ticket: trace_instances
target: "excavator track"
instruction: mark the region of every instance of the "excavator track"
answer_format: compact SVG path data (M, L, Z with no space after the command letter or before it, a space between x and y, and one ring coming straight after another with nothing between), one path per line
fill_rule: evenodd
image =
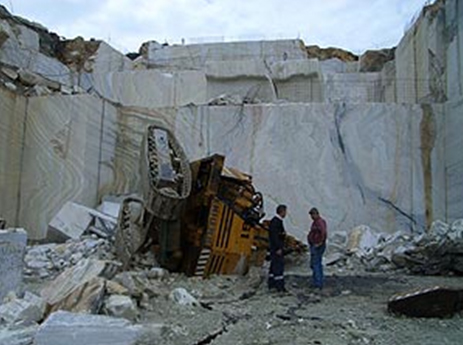
M140 198L131 197L123 200L119 214L118 225L115 238L116 250L116 254L123 265L123 269L127 269L133 256L139 249L145 241L149 225L146 222L144 206L143 202Z
M162 220L175 220L179 218L184 202L191 192L191 172L188 160L182 148L173 135L169 130L161 128L155 125L149 125L146 130L143 145L141 168L142 186L143 198L145 201L145 206L152 215Z

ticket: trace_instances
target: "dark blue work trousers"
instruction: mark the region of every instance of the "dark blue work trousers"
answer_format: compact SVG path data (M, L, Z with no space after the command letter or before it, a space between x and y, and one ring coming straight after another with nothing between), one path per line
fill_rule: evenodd
M284 255L277 255L274 251L270 256L271 261L270 263L270 267L268 279L268 285L269 289L275 288L276 290L281 291L285 289L284 272Z
M310 252L311 256L310 261L310 266L312 270L313 274L313 282L312 280L313 287L322 289L323 285L324 275L323 273L322 258L326 248L326 245L322 245L317 247L311 244L310 248Z

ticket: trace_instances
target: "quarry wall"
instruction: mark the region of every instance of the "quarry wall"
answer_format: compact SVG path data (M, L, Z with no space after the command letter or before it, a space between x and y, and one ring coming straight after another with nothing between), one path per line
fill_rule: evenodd
M138 188L140 143L145 125L155 121L172 129L192 160L216 153L227 155L227 164L252 174L257 186L265 195L267 215L271 215L276 204L285 203L290 206L288 229L302 239L308 227L307 209L314 205L320 208L333 231L347 230L362 223L389 233L399 229L420 232L436 218L449 222L463 216L463 157L461 153L463 122L463 5L458 0L446 0L426 8L395 49L395 59L381 64L379 70L361 72L361 61L342 61L338 58L312 59L301 40L165 47L152 41L144 45L138 58L132 61L103 42L92 47L90 57L83 54L76 63L72 53L67 61L46 55L35 30L7 20L0 20L0 61L10 72L0 71L0 76L20 74L0 88L0 213L9 223L28 229L30 239L44 239L49 219L69 200L93 207L106 195L132 193ZM52 91L32 85L22 86L21 69L45 77Z

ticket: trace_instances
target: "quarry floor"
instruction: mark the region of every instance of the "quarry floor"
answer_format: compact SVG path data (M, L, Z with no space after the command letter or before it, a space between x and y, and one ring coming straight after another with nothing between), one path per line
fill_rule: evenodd
M413 276L397 273L339 272L327 269L326 274L326 286L322 292L313 291L309 286L309 272L303 262L288 268L286 272L286 283L289 293L285 294L271 293L267 290L264 276L265 268L253 272L246 277L214 277L208 280L187 278L181 275L173 275L167 280L160 280L157 287L159 295L155 292L148 302L140 308L141 317L138 323L144 324L161 323L165 325L161 344L189 345L288 344L321 344L325 345L352 344L461 344L463 340L463 319L461 314L445 319L414 319L390 315L387 311L387 301L392 294L438 285L463 288L463 277L433 277ZM191 307L174 304L164 295L170 290L177 287L184 287L201 302L203 306ZM159 334L148 334L140 345L159 344ZM39 285L31 286L30 290L38 289Z
M284 295L268 292L262 276L256 275L245 278L228 278L218 277L208 281L193 281L181 277L172 285L183 286L193 292L202 294L201 300L208 308L187 308L179 306L174 307L167 301L154 300L154 311L144 314L145 321L162 322L172 327L165 333L165 344L208 344L219 345L258 344L392 344L461 344L463 340L463 320L461 314L449 319L421 319L399 318L388 314L386 307L388 298L395 293L437 285L453 287L463 287L463 277L425 277L396 274L378 274L362 273L341 275L327 271L326 287L320 294L309 288L309 273L303 263L287 270L286 282L289 293Z

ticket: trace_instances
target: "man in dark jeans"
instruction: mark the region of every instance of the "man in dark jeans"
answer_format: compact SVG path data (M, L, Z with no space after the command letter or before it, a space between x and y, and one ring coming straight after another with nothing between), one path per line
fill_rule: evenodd
M279 205L276 210L276 214L270 222L269 230L270 252L270 257L271 261L268 279L268 286L270 290L275 289L279 292L286 292L284 278L284 255L283 251L285 235L285 231L283 223L283 219L285 218L287 211L287 206L283 205Z
M326 248L327 228L326 221L320 216L319 212L316 208L312 208L309 212L309 214L313 221L310 231L308 235L308 241L310 248L311 259L310 262L310 266L313 272L313 287L318 289L322 289L323 285L323 273L322 258Z

